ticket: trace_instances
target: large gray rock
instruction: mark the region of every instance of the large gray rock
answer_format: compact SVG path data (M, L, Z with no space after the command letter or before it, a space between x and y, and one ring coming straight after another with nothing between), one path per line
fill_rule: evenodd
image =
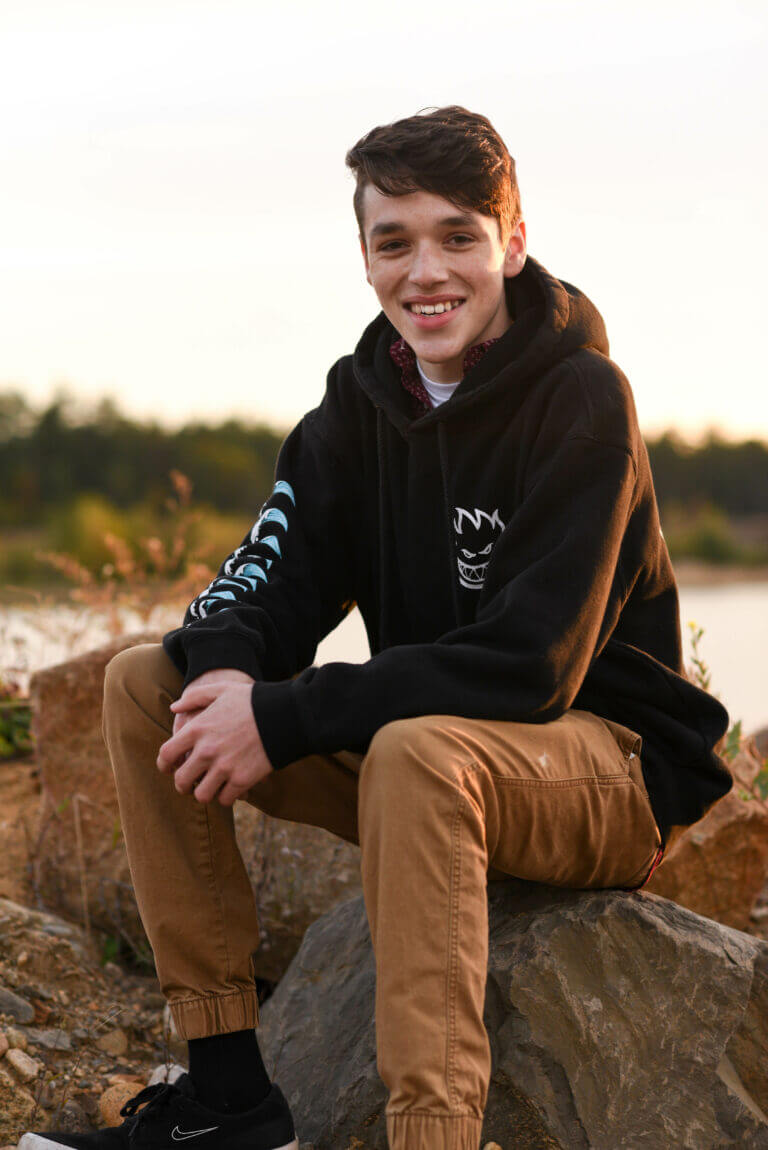
M645 1150L712 1150L716 1147L768 1148L768 944L646 892L572 891L510 880L489 885L490 950L485 1019L491 1041L493 1066L482 1143L494 1139L505 1150ZM310 926L300 950L271 998L263 1005L260 1038L268 1068L291 1102L299 1136L320 1150L351 1146L364 1150L387 1150L384 1117L386 1093L375 1068L374 1000L375 970L364 906L360 897L340 906Z

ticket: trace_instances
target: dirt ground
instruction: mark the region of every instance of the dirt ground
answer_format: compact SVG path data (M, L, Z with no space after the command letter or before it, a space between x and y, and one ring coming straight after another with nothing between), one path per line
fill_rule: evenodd
M136 1094L157 1067L173 1061L175 1044L163 1021L164 1000L155 977L103 962L98 938L88 939L81 929L38 907L30 877L29 856L34 850L40 793L33 759L0 762L0 992L13 994L16 1014L0 1011L0 1147L13 1144L27 1128L48 1129L50 1123L68 1130L92 1130L105 1122L102 1101L107 1093ZM22 1051L32 1062L23 1061L13 1052Z

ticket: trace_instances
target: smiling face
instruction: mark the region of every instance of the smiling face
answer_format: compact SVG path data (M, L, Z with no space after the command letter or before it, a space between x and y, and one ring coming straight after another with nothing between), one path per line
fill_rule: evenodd
M521 221L503 246L496 218L461 208L440 196L424 191L388 197L369 184L364 189L364 235L361 240L368 282L372 284L385 315L415 353L425 374L435 382L455 382L462 378L465 352L473 345L503 335L512 322L506 304L503 279L520 274L526 259L525 223Z

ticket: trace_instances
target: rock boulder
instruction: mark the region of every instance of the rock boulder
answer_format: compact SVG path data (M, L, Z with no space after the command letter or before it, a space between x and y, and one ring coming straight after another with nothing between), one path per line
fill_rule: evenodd
M730 766L734 776L734 788L714 805L703 819L687 829L674 840L661 864L644 889L670 899L696 912L739 930L748 930L752 910L768 879L768 802L753 791L752 784L761 764L758 755L749 746L738 754Z
M517 1150L674 1150L724 1146L768 1148L768 945L647 892L573 891L510 880L489 885L490 952L485 1014L492 1050L492 1075L482 1141ZM374 1018L375 967L363 901L359 897L339 906L311 925L299 951L272 997L263 1006L259 1035L267 1067L290 1100L299 1137L320 1150L354 1146L361 1150L386 1150L385 1119L386 1091L376 1072Z

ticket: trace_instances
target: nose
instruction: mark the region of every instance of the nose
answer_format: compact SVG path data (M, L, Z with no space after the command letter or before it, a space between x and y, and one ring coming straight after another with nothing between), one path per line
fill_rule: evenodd
M443 254L440 247L436 247L430 243L423 243L415 247L408 278L416 285L423 286L447 281L448 273L444 263Z

